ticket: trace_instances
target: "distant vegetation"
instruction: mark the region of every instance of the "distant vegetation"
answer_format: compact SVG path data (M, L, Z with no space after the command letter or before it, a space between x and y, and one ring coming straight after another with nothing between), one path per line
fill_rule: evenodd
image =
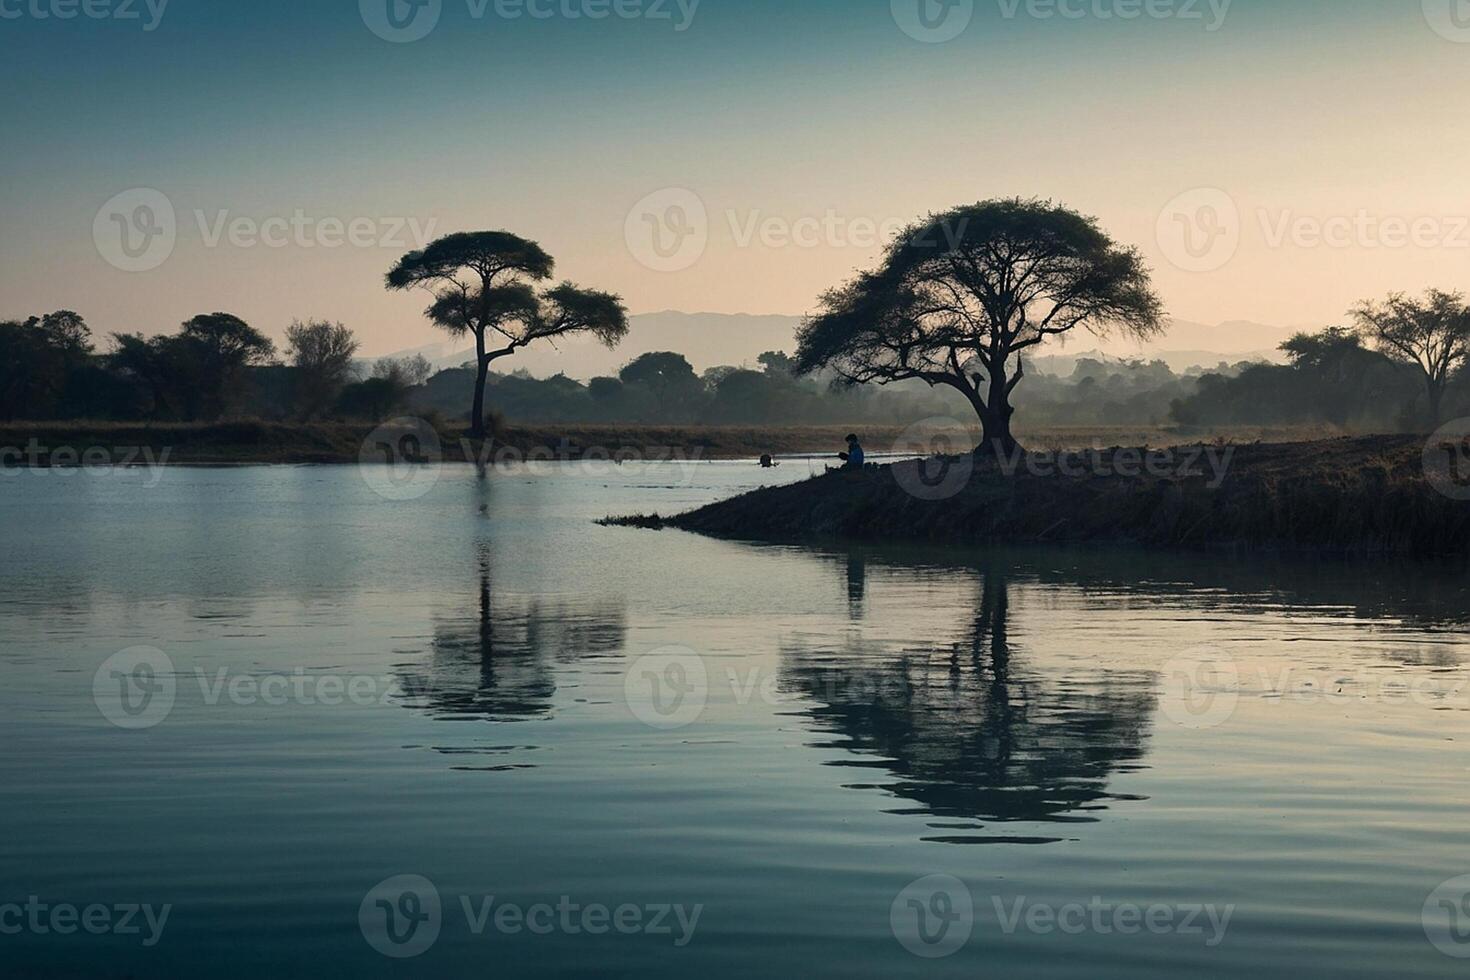
M0 324L0 421L24 420L376 422L407 412L465 421L477 437L490 425L554 423L697 426L905 425L937 416L979 423L985 447L1011 452L1018 412L1022 429L1086 426L1163 426L1199 430L1246 426L1333 427L1349 431L1419 431L1470 411L1470 310L1461 294L1432 290L1420 299L1399 294L1349 310L1350 326L1296 336L1282 346L1289 364L1243 363L1177 373L1164 363L1079 358L1067 376L1042 373L1035 364L1047 341L1079 331L1151 338L1162 330L1162 310L1137 251L1115 243L1091 219L1049 202L1002 200L957 208L912 225L890 245L880 266L826 295L798 332L796 352L766 351L755 365L717 366L698 375L682 353L658 350L633 359L614 376L579 380L492 372L490 367L532 345L584 334L615 348L630 330L620 297L564 283L542 290L554 262L536 243L502 231L454 234L401 258L385 277L389 289L423 288L433 297L425 316L452 335L474 337L473 360L437 373L423 357L379 360L368 370L355 359L361 345L348 325L300 320L286 328L286 349L227 311L201 314L158 336L115 333L102 351L83 317L67 310Z
M474 393L473 366L436 371L421 357L342 363L342 351L356 343L349 330L336 324L294 324L283 352L233 319L196 318L177 333L147 340L127 335L99 345L80 315L64 311L0 325L0 420L90 419L119 421L198 422L247 417L279 422L333 421L376 422L408 411L462 420ZM1026 431L1059 427L1134 426L1210 430L1254 426L1288 426L1363 432L1419 431L1428 428L1432 414L1420 369L1366 346L1357 332L1334 328L1296 337L1283 346L1288 364L1240 363L1176 372L1161 361L1118 361L1082 356L1061 376L1033 370L1015 397ZM913 381L891 386L832 387L832 375L797 378L791 357L775 351L761 355L754 367L722 366L697 374L681 354L661 351L636 358L616 375L583 383L560 375L540 380L523 373L487 374L488 410L508 424L731 425L903 425L934 416L974 418L962 395ZM1441 410L1444 417L1470 416L1470 373L1461 368L1446 381Z

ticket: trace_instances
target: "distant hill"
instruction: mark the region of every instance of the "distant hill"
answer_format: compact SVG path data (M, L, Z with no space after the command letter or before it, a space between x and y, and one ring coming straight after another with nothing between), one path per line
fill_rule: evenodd
M665 311L632 316L629 337L612 352L590 339L578 338L552 347L540 344L495 365L501 371L523 369L540 378L562 373L579 380L612 375L637 356L654 351L682 352L698 373L717 365L754 365L759 354L772 350L793 351L800 316L699 313ZM1118 340L1102 341L1083 333L1067 344L1049 344L1032 363L1048 373L1069 375L1077 359L1084 356L1162 359L1176 372L1245 360L1283 360L1276 347L1296 330L1245 321L1231 321L1214 326L1176 319L1162 339L1145 345ZM473 357L472 348L458 341L446 341L387 355L397 357L421 354L437 368L455 367Z

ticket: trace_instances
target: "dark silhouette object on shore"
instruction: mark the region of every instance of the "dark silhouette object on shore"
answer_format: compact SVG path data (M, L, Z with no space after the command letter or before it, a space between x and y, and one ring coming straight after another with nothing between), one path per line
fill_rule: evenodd
M476 346L476 381L471 417L471 435L481 439L485 432L485 388L490 364L538 341L547 341L578 334L590 334L610 348L616 346L628 332L626 309L615 294L579 288L568 281L538 294L531 284L551 278L555 261L537 244L503 230L453 234L435 241L425 249L404 255L386 277L387 289L400 290L418 286L430 290L435 298L425 314L433 323L453 336L474 335Z
M1350 312L1358 332L1391 359L1418 369L1424 383L1432 428L1438 428L1443 421L1443 407L1445 392L1455 372L1470 362L1470 311L1463 294L1430 289L1421 300L1400 293L1391 294L1383 303L1362 302Z
M779 462L775 461L770 454L764 454L760 457L759 464L762 468L769 469L779 467Z
M137 378L150 392L155 405L165 416L188 421L219 418L240 401L249 369L269 364L276 355L274 343L240 318L228 313L200 314L183 323L178 335L145 338L141 335L113 334L116 347L111 359L115 367Z
M909 226L889 247L881 266L824 295L819 312L805 321L799 333L797 369L805 375L822 369L834 371L840 383L885 385L909 379L954 388L965 396L983 423L983 447L1007 454L1014 450L1012 394L1024 375L1023 353L1048 339L1081 328L1098 335L1115 332L1142 339L1163 331L1163 309L1139 251L1116 244L1093 219L1047 201L1007 199L960 207Z
M845 438L848 448L846 452L839 453L838 458L844 461L844 469L861 470L865 464L865 453L856 434L850 434Z
M340 323L297 320L287 328L287 358L295 370L293 398L299 419L310 420L326 415L336 402L342 391L353 378L353 360L361 345L350 329Z

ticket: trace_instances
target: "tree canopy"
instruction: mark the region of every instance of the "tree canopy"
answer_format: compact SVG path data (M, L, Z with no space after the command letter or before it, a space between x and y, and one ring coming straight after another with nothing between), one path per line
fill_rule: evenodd
M955 388L965 395L983 422L985 446L1006 452L1013 447L1011 394L1024 376L1023 353L1050 338L1081 328L1100 335L1115 331L1146 338L1162 332L1162 308L1138 250L1117 245L1093 219L1046 201L1006 199L959 207L909 226L891 243L880 266L823 296L819 311L805 321L799 333L797 368L802 374L829 368L842 382L887 384L912 379Z
M392 291L418 287L428 289L435 297L425 313L429 320L452 335L472 334L476 343L476 382L470 429L476 437L484 434L484 394L490 364L538 341L549 341L584 333L613 348L628 333L626 311L619 297L610 293L584 289L567 282L538 293L533 285L551 278L555 261L536 243L502 230L452 234L436 241L423 250L406 253L386 275L386 287Z
M1382 352L1396 361L1416 367L1423 378L1431 423L1437 427L1442 420L1445 389L1454 373L1470 361L1470 311L1463 294L1431 289L1421 299L1394 292L1382 303L1363 301L1350 312L1358 332Z

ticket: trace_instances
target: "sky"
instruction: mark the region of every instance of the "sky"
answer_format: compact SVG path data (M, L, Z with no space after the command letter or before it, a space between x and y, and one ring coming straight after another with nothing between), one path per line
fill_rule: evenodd
M401 254L447 232L503 228L539 242L557 259L557 277L622 294L629 309L804 314L826 290L875 262L893 230L930 212L997 196L1046 197L1096 217L1113 237L1142 250L1170 314L1206 324L1240 319L1291 327L1337 324L1353 302L1397 290L1470 289L1470 131L1461 114L1470 90L1470 4L1454 0L608 0L0 0L0 317L74 308L98 331L168 332L197 312L232 311L276 339L296 317L344 321L375 355L441 339L423 317L424 295L386 293L381 277Z

